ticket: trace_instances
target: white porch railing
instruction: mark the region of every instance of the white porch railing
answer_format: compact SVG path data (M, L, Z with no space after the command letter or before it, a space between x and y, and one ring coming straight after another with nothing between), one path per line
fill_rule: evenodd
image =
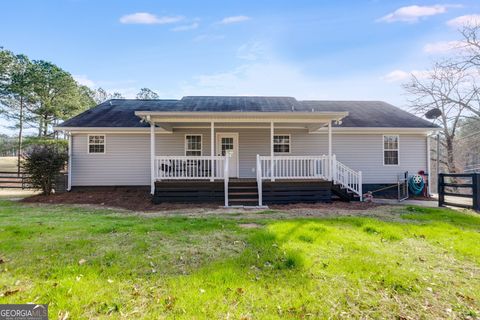
M257 166L257 170L260 174L262 179L328 179L328 156L274 156L272 161L272 156L258 156Z
M259 195L261 195L262 187L262 180L269 179L273 180L278 179L319 179L330 180L359 195L362 201L362 175L361 171L356 171L337 161L334 154L331 158L327 155L319 156L273 156L275 157L257 155L257 180ZM259 201L261 206L261 197Z
M363 197L362 186L362 171L355 171L342 163L336 160L336 156L334 154L332 157L332 180L337 183L341 184L345 188L355 193L360 196L360 200L361 202Z
M225 175L226 160L225 156L157 156L155 159L155 180L175 180L224 179Z

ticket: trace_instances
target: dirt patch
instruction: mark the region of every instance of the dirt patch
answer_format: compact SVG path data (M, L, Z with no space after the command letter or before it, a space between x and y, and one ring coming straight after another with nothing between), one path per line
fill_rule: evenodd
M334 201L330 203L315 203L311 204L307 203L303 203L283 205L270 205L269 207L270 209L279 210L305 209L310 209L341 210L369 210L380 205L375 203L369 202L350 202Z
M218 208L220 205L211 203L201 204L176 204L172 203L158 204L157 205L152 203L150 194L146 191L142 189L135 189L121 188L123 189L103 190L82 190L50 195L51 196L37 195L23 199L22 201L28 203L68 204L82 204L109 207L121 208L134 211L159 211L182 210L194 207L201 208Z
M260 228L262 227L262 225L255 223L243 223L238 225L240 226L239 227L247 229L251 229Z
M75 204L90 205L106 207L121 208L133 211L140 211L144 212L153 211L175 211L208 210L221 208L221 204L211 203L193 204L173 203L153 204L149 192L144 189L126 188L115 188L111 189L103 189L93 190L83 189L65 193L53 194L49 196L41 195L35 195L21 200L27 203L69 204ZM307 204L303 203L286 205L273 205L269 208L276 211L294 211L298 210L303 212L307 209L310 210L331 212L340 210L344 211L355 210L368 210L377 207L378 204L362 202L346 202L337 201L330 203L323 203ZM223 212L226 209L222 208Z

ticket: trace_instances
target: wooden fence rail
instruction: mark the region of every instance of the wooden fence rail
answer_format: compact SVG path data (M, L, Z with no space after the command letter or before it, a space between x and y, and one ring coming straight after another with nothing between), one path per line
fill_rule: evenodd
M24 189L29 188L28 177L25 173L12 172L8 172L0 171L0 188L19 188Z
M480 173L472 173L452 174L440 173L438 179L439 208L445 205L464 208L473 209L480 212ZM465 199L466 198L472 200L472 204L455 202L445 200L445 196ZM471 192L465 193L464 190L471 190ZM445 180L449 178L449 182Z

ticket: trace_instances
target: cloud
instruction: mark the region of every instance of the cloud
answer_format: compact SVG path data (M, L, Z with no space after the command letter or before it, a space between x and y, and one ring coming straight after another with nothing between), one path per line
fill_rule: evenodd
M198 42L211 41L223 40L225 37L224 35L206 34L201 34L193 39L194 42Z
M388 23L400 21L401 22L406 22L413 23L418 21L422 18L435 15L442 14L447 12L448 8L453 7L459 7L459 5L441 5L423 6L414 5L402 7L378 19L377 18L377 22L388 22Z
M412 75L413 75L419 78L424 78L428 75L428 71L422 70L424 71L414 70L409 72L402 70L396 69L398 70L394 70L383 76L380 78L383 80L390 83L393 82L398 82L407 80Z
M322 86L319 82L304 75L301 70L293 66L285 64L273 62L265 63L253 63L239 66L229 71L195 76L191 82L183 85L182 90L182 95L262 95L295 96L299 98L311 98L320 97L319 91Z
M172 31L177 32L188 31L196 29L199 27L199 23L198 22L194 22L194 23L187 25L182 25L171 29Z
M124 24L169 24L179 22L185 18L181 16L164 16L158 17L153 14L144 12L140 12L136 13L125 15L120 18L120 22Z
M463 44L461 41L438 41L440 42L428 43L423 47L423 51L426 53L432 54L445 53L455 49L459 49L462 48Z
M96 84L93 80L89 79L86 75L71 75L78 84L86 86L91 87L91 88L96 86Z
M465 15L457 17L448 21L447 24L448 25L452 27L474 26L480 25L480 14L473 14L471 15Z
M253 42L247 43L239 47L237 51L237 58L251 61L256 60L264 56L265 56L266 50L266 49L263 43L259 41L257 41Z
M225 24L230 24L243 22L251 19L250 17L242 15L238 15L240 16L232 16L223 18L219 23L222 24L227 25Z

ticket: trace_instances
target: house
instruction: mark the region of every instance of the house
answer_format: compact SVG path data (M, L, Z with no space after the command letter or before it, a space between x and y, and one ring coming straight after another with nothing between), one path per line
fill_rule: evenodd
M299 101L292 97L204 96L186 96L179 100L140 100L118 99L109 100L66 121L54 129L66 132L69 137L69 163L68 188L100 186L148 186L155 202L202 202L217 201L228 205L260 205L276 203L330 201L334 195L346 200L361 199L364 192L397 183L397 177L407 171L414 174L421 170L430 172L428 135L437 130L436 125L384 102L374 101Z

